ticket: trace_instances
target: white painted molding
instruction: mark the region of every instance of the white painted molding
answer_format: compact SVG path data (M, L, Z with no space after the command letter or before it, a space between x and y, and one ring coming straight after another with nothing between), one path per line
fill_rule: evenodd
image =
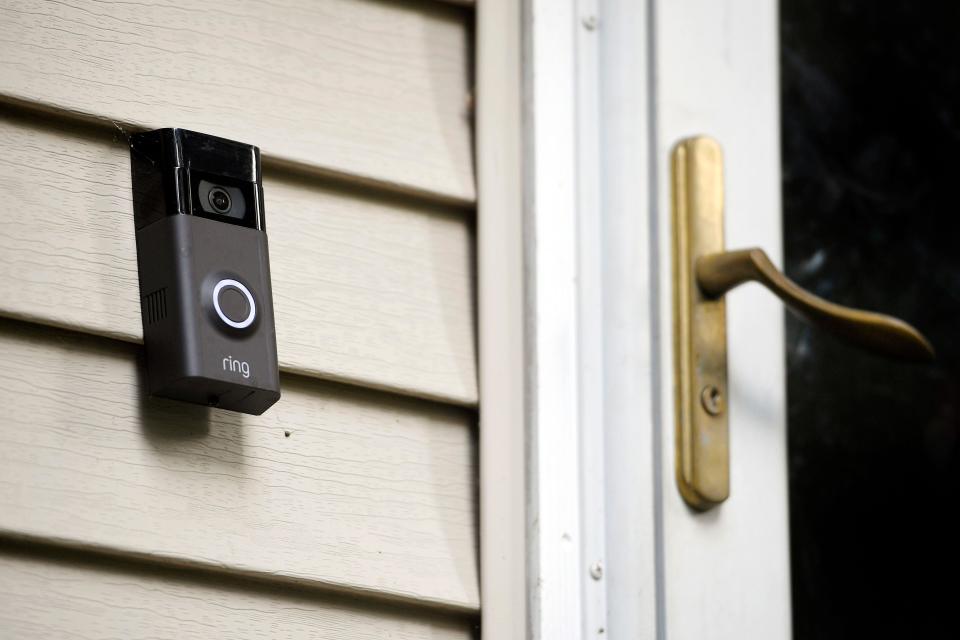
M485 0L478 7L480 273L481 433L481 604L484 638L529 638L540 640L655 636L657 628L655 482L651 380L655 339L649 286L652 264L650 160L647 4L617 0L599 6L596 0L526 0L521 11L508 2ZM526 584L526 610L514 590L521 580ZM523 490L527 498L526 510L515 502ZM526 575L516 559L525 553ZM517 523L525 517L526 536Z
M523 639L527 634L526 511L526 388L524 272L522 113L521 4L513 0L486 0L477 7L477 124L479 343L481 402L480 429L480 514L482 633L485 640Z

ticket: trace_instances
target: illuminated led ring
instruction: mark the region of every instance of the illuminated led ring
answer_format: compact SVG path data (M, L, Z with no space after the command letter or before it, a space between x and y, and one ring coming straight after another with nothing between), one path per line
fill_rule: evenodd
M248 327L253 323L256 313L256 308L253 296L246 286L239 282L233 279L223 279L216 284L213 291L213 302L214 308L221 320L229 326L236 329L244 329ZM249 304L250 308L248 316L241 322L232 321L222 310L219 301L219 295L222 289L229 286L236 288L244 294Z

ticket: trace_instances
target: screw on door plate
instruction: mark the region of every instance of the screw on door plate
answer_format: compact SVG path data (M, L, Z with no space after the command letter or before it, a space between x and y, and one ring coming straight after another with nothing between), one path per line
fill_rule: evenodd
M603 566L600 561L596 561L595 563L590 566L589 571L590 575L594 580L598 580L602 579L603 575Z
M723 396L719 389L713 385L706 385L701 391L700 397L702 406L707 413L714 416L719 415L723 410Z

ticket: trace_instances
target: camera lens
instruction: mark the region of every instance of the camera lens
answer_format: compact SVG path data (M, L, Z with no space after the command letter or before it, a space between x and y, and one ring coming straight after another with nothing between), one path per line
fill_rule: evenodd
M197 175L195 186L193 190L193 211L197 214L228 222L241 221L237 224L243 223L248 209L247 204L248 197L244 193L244 187L230 185L229 183L215 182L204 179L201 175Z
M229 212L231 208L231 200L229 195L226 190L220 187L213 187L208 194L208 201L215 211L222 214L225 214Z

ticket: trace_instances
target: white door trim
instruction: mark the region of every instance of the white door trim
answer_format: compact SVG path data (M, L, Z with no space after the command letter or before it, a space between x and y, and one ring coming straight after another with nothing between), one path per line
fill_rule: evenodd
M476 102L478 206L478 315L480 410L480 541L482 634L485 639L525 638L528 632L527 610L526 405L526 374L523 157L521 4L511 0L486 0L477 6Z
M528 449L530 462L528 552L529 557L531 637L538 640L580 637L585 620L586 533L582 519L586 507L582 486L585 479L581 446L585 413L593 409L588 403L590 377L580 368L585 350L580 322L595 322L595 316L582 314L581 295L592 283L583 282L582 256L581 220L595 209L589 189L595 162L589 147L585 151L586 158L579 158L582 125L591 126L581 117L583 97L578 76L581 44L575 0L530 0L525 27L527 41L525 62L527 147L527 228L528 276L527 313L530 320ZM586 231L592 236L593 224Z
M779 236L778 111L775 8L760 0L717 3L710 0L608 0L597 15L597 0L485 0L478 5L480 257L482 606L485 638L530 637L535 639L692 637L789 636L789 604L781 309L775 299L747 288L728 297L733 498L711 514L694 514L681 502L675 483L668 151L679 138L702 132L717 136L727 151L728 245L761 244L776 253Z
M620 0L605 3L599 16L596 0L484 0L477 7L478 69L478 214L481 395L481 601L484 638L572 638L651 637L656 633L655 482L651 373L653 352L650 232L649 160L646 4ZM521 583L527 589L525 603L517 595Z
M602 154L604 323L603 327L605 386L605 458L606 538L607 638L663 638L662 469L660 438L662 408L658 391L662 383L659 345L664 336L658 312L664 294L669 302L670 292L661 290L661 259L656 172L656 94L653 51L653 0L606 0L600 19L600 108Z

